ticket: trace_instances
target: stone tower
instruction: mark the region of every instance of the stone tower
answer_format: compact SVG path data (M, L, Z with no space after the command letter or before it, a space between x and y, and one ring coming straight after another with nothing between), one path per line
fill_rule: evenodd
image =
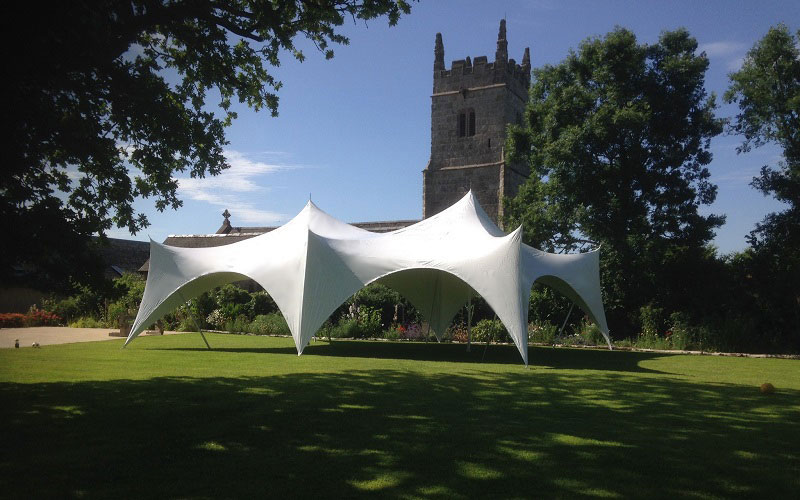
M504 157L504 147L507 124L521 123L530 84L530 52L526 47L521 66L508 57L505 20L501 20L494 63L488 62L486 56L453 61L450 70L445 68L443 39L439 32L436 36L434 54L430 160L423 173L423 218L429 217L443 210L459 199L471 188L487 214L499 223L502 219L502 197L513 196L529 174L527 166L506 164Z

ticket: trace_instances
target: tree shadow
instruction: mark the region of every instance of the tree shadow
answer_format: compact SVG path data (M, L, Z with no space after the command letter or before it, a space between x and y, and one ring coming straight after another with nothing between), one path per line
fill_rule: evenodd
M464 344L442 343L363 341L336 340L332 342L322 341L310 344L303 350L303 356L311 356L445 362L482 364L523 365L519 352L514 345L492 344L488 346L484 344L473 344L469 353ZM544 367L560 369L576 369L633 372L665 373L640 366L641 361L673 355L672 354L619 351L610 351L603 349L572 349L531 346L529 350L529 366L534 367ZM296 348L292 346L278 347L215 347L210 351L206 348L172 347L158 347L157 350L199 352L222 352L297 356Z
M787 390L766 398L747 386L694 384L674 378L600 372L590 377L547 369L504 373L430 375L400 370L358 370L332 373L300 373L260 377L159 378L68 383L0 384L0 425L5 439L0 451L0 487L4 497L250 498L255 497L357 497L366 496L446 498L615 496L620 497L754 496L793 497L800 485L797 476L800 429L796 404L800 391Z

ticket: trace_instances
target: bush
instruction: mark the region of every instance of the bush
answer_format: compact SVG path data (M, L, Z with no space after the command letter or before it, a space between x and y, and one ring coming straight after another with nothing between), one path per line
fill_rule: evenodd
M558 331L558 326L546 321L541 323L530 323L528 326L528 338L530 342L546 344L551 344L555 343L555 338Z
M333 338L360 338L360 331L358 321L352 318L343 318L339 323L331 327L329 336Z
M646 337L658 337L659 333L665 331L664 324L664 312L662 308L658 308L649 304L640 308L640 314L641 334Z
M0 328L15 328L24 326L25 316L21 313L2 313L0 316Z
M252 318L255 318L261 315L266 315L272 313L278 312L278 307L270 295L263 291L259 291L251 294L251 299L246 305L248 316Z
M251 301L251 295L245 290L233 284L226 284L219 288L213 293L213 297L218 307L223 308L228 305L244 305Z
M197 332L197 327L194 321L189 317L185 317L181 319L175 329L180 332Z
M224 330L228 332L237 333L247 333L249 330L249 326L250 324L245 316L241 315L232 320L229 320L225 322Z
M42 304L42 308L52 312L61 318L64 322L68 323L74 319L81 316L81 312L79 308L78 300L74 296L58 301L52 298L43 300Z
M48 311L37 309L34 304L26 314L18 313L6 313L0 314L0 328L12 328L42 326L53 326L59 324L60 318L56 315Z
M290 335L291 333L284 317L280 313L274 312L272 313L263 315L259 315L251 322L247 331L250 333L261 335Z
M379 338L382 332L381 315L381 311L371 307L363 306L359 308L358 326L361 338Z
M69 327L74 328L110 328L107 324L93 317L89 316L85 316L79 318L75 321L69 324Z
M474 342L510 342L510 338L506 329L500 320L496 319L485 319L478 322L472 330L472 334Z
M606 340L601 331L598 325L588 321L581 321L580 328L580 334L585 340L587 345L600 346L607 344Z
M451 326L448 330L448 334L451 340L455 342L459 342L466 343L469 337L469 333L467 327L462 323L451 325Z
M210 313L206 319L206 322L214 328L217 329L222 329L224 326L226 321L225 317L220 309L216 309ZM190 317L186 319L191 319Z

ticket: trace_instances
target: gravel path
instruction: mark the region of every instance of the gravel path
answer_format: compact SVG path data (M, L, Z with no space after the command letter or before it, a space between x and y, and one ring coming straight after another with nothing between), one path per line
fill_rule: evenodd
M118 334L118 330L107 328L80 328L58 327L32 327L28 328L6 328L0 329L0 348L13 348L17 338L21 347L31 347L33 342L38 342L41 346L47 345L119 339L123 337L109 336L110 331ZM165 334L175 334L180 332L165 332Z

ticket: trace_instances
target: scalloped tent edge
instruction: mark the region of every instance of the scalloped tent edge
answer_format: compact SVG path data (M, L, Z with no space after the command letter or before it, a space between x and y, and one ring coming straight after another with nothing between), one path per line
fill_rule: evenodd
M439 340L457 312L473 296L478 294L486 300L506 327L526 366L528 362L528 303L533 282L541 281L567 296L599 326L610 348L611 344L601 297L598 250L577 254L553 254L540 251L522 243L522 227L505 235L482 210L471 191L445 211L410 226L388 233L374 233L349 225L323 212L310 201L299 214L286 224L268 233L226 246L206 248L177 248L151 241L150 268L142 301L126 342L126 346L151 324L187 301L220 285L246 279L253 279L271 295L287 322L299 355L325 320L349 297L370 283L381 282L398 291L423 314Z

